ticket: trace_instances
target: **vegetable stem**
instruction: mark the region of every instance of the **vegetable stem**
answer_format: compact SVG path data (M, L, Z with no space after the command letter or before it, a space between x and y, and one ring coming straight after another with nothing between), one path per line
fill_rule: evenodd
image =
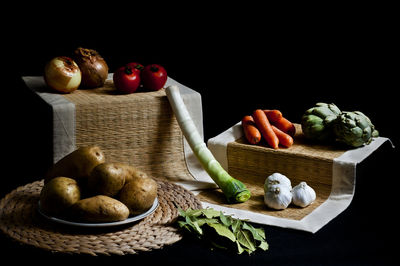
M171 85L166 88L166 93L179 125L184 135L195 155L205 170L214 181L221 189L226 197L229 203L239 203L247 201L251 196L250 192L242 182L229 175L215 158L202 139L184 103L177 86Z
M124 72L128 75L131 75L133 72L131 67L125 67L125 68Z

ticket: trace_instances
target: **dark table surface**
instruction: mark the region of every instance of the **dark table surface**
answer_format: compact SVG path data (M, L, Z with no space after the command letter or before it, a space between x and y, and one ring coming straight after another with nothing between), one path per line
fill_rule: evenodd
M8 58L10 74L5 78L3 105L3 130L5 143L2 182L0 189L1 197L15 188L40 178L37 169L41 156L40 151L46 144L41 135L41 127L29 113L36 104L28 97L20 97L23 84L19 77L26 75L41 75L45 62L57 55L66 55L79 46L96 49L107 60L111 72L127 61L137 61L143 64L158 63L164 66L173 79L201 93L203 106L203 123L206 140L217 135L237 122L246 114L257 108L280 109L286 117L298 123L302 113L316 102L334 102L344 110L360 110L369 116L384 137L389 137L395 145L399 145L397 100L393 90L398 88L398 81L393 85L394 77L399 75L389 64L394 60L392 36L386 27L375 28L368 24L354 31L345 25L323 27L313 23L311 27L295 25L288 26L285 31L248 31L249 27L258 25L258 20L243 26L237 22L228 27L222 23L218 28L211 25L192 27L190 31L173 31L183 21L178 21L173 25L164 25L168 31L156 36L149 36L148 31L139 30L139 37L118 35L104 36L85 34L69 38L42 33L37 38L34 33L41 24L27 25L26 35L10 43L13 58ZM162 249L128 256L101 256L97 257L57 254L18 244L1 233L0 240L2 259L11 258L15 261L46 261L55 263L68 262L90 262L100 264L110 264L115 262L161 264L166 262L179 265L215 265L350 264L373 264L380 265L397 263L398 227L396 218L398 206L398 151L387 142L357 167L356 193L352 203L346 210L315 234L263 225L270 248L267 252L258 251L252 255L238 255L230 251L213 250L194 239L186 238Z

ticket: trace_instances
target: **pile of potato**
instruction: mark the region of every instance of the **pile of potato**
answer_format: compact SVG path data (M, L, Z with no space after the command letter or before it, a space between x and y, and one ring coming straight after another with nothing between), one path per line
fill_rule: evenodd
M125 220L131 215L138 215L150 209L157 195L157 185L156 181L143 172L130 165L121 163L109 163L105 161L105 155L98 146L89 146L87 147L82 147L69 154L56 163L48 172L45 179L45 183L40 195L40 205L41 211L48 215L75 221L96 223L103 222L113 222Z

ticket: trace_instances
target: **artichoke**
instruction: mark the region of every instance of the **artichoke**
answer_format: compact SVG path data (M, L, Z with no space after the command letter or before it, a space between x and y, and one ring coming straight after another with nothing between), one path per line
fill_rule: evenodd
M334 140L335 136L333 130L333 125L337 118L341 113L340 109L333 103L329 104L325 103L317 103L315 106L307 110L302 117L301 125L303 133L307 139L312 139L318 141L323 141Z
M373 138L379 136L379 132L375 128L370 119L360 111L356 111L350 112L344 111L337 119L334 126L334 130L336 137L338 141L344 143L353 147L359 147L365 144L369 144Z

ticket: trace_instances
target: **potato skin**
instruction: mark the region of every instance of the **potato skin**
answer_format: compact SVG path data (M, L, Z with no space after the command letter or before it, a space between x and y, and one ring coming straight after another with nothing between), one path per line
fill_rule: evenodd
M40 195L40 207L42 211L46 214L57 216L61 215L71 206L80 200L81 194L80 188L76 180L66 177L56 177L49 181L42 189Z
M81 179L87 179L94 167L101 163L105 163L105 155L98 146L84 146L86 147L81 147L67 155L61 159L55 164L50 168L46 175L45 179L45 183L49 182L53 178L60 176L70 177L79 181Z
M96 195L100 194L112 197L118 194L118 193L122 188L124 186L125 182L126 171L117 163L102 163L94 167L88 179L88 187L92 193Z
M121 221L127 219L129 215L129 209L121 202L113 198L103 195L98 195L88 198L82 199L74 204L71 208L69 214L71 219L86 222L100 223L101 222L112 222Z
M122 163L117 163L115 164L123 168L125 172L125 183L127 183L135 179L142 178L148 178L149 176L144 172L131 165Z
M121 190L119 196L119 200L126 205L129 209L131 215L137 215L143 213L149 209L152 205L154 201L157 196L157 182L151 178L139 178L131 181L125 184Z

